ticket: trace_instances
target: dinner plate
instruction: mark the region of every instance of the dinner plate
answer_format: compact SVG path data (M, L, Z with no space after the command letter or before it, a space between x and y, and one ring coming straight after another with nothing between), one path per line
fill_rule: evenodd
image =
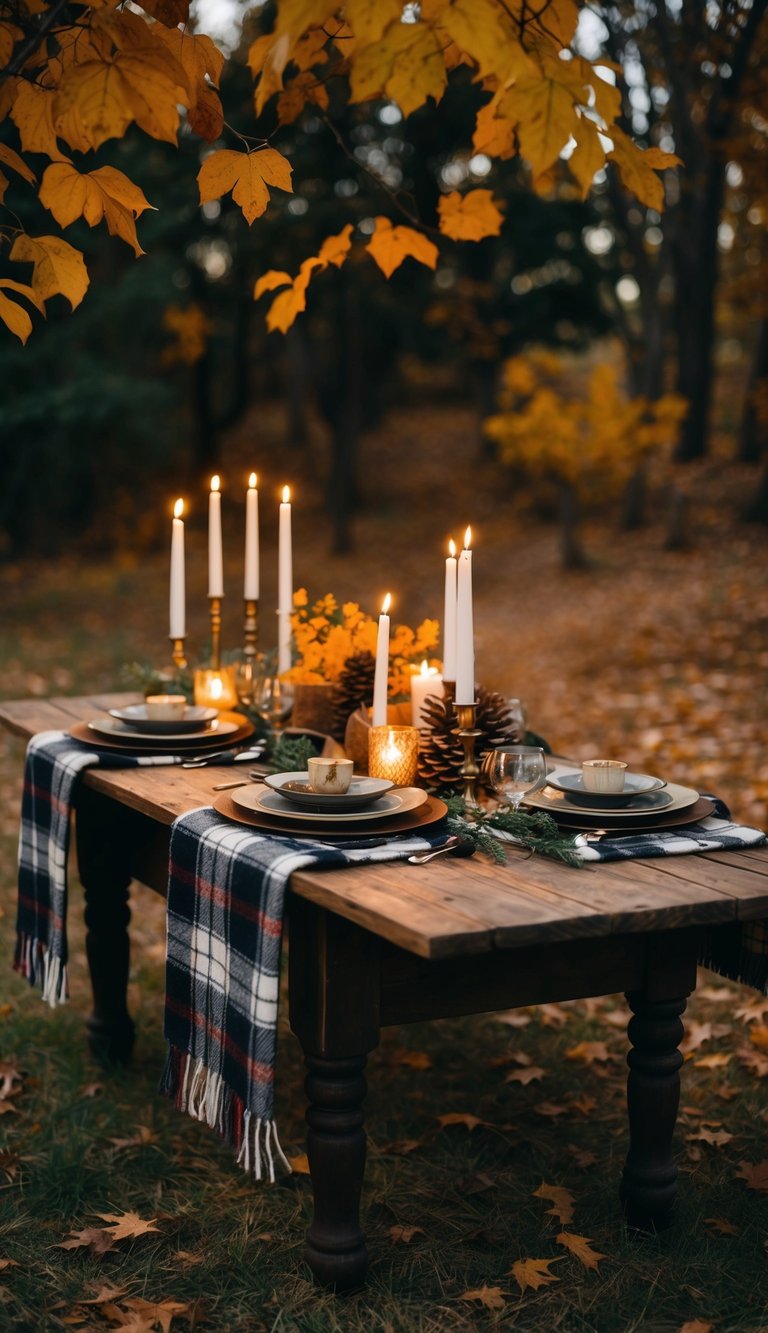
M221 732L217 730L202 736L185 736L168 738L154 737L147 739L138 739L134 733L126 733L124 738L102 736L89 728L88 723L75 723L68 732L72 738L94 749L135 755L174 754L192 755L205 753L223 748ZM256 728L243 715L232 713L221 714L222 719L236 723L236 729L225 737L224 742L227 748L239 745L254 734Z
M87 724L90 730L108 739L134 741L146 740L157 744L160 734L156 732L141 730L110 717L94 719ZM238 723L220 719L217 714L216 721L198 729L193 735L175 736L174 741L193 743L201 739L206 740L214 738L218 741L226 741L238 728Z
M109 710L110 717L127 726L133 731L152 735L180 735L190 733L203 733L213 723L218 721L218 710L197 705L187 706L182 718L157 720L148 718L146 704L137 704Z
M647 774L625 773L623 790L619 792L590 792L584 785L583 772L575 770L571 771L559 769L548 775L547 781L549 785L565 793L572 799L582 804L597 804L603 807L623 807L636 798L657 792L668 785L664 780Z
M715 812L715 802L707 797L701 797L690 807L670 813L665 811L659 816L654 818L639 816L622 819L617 818L615 813L595 817L585 811L577 813L565 813L555 816L560 827L588 831L598 827L618 836L644 832L660 832L665 830L696 823Z
M325 812L320 814L298 809L277 793L259 786L255 787L248 786L233 793L233 801L239 809L266 815L277 821L294 822L329 826L373 822L407 813L425 802L428 794L420 788L402 788L386 793L365 809L342 813Z
M229 793L221 792L212 802L213 808L220 814L238 823L282 837L298 837L305 836L328 842L343 842L366 837L368 830L364 824L346 827L326 821L324 826L301 819L288 823L263 813L248 811L237 806ZM437 798L425 794L426 798L422 803L406 812L378 821L370 827L370 836L383 839L391 835L408 833L443 820L447 813L447 805Z
M264 781L271 789L296 806L317 813L340 813L369 806L393 788L394 784L389 780L353 775L348 791L343 793L317 792L310 787L306 770L268 775Z
M544 810L558 817L575 816L603 824L608 816L619 823L641 817L651 822L693 806L699 800L699 793L692 789L673 783L668 783L663 794L671 798L664 807L653 809L644 808L638 809L585 807L554 787L548 779L548 785L526 796L523 802L526 806Z

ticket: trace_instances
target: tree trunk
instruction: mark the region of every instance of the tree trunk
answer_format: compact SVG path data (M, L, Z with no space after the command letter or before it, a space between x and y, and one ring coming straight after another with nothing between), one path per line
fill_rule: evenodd
M754 392L760 381L768 381L768 319L763 319L760 324L754 356L747 387L739 435L739 461L747 463L757 463L764 452L766 441L766 431L759 421L754 398Z
M746 521L759 523L768 527L768 461L764 467L762 477L757 489L754 494L752 500L743 515Z
M643 527L646 521L647 481L647 466L641 462L627 484L624 492L621 528L630 531Z
M353 549L352 516L358 498L357 475L357 448L361 423L363 363L362 356L362 335L359 294L354 284L347 284L343 295L339 376L339 400L332 419L332 456L328 490L328 507L331 515L333 532L332 549L333 554L345 554Z
M561 523L560 546L562 568L569 570L586 569L590 563L583 546L580 533L581 514L579 502L575 489L567 483L562 483L560 487L560 515Z
M699 191L694 187L682 208L689 225L679 226L677 245L675 312L678 352L677 391L688 401L688 413L682 425L677 454L678 461L690 461L706 455L714 370L715 297L719 268L718 231L724 184L724 162L718 155L708 165L703 186Z
M673 484L670 488L668 499L669 503L666 539L664 545L666 550L673 551L689 549L692 544L690 537L689 524L689 498L682 489Z

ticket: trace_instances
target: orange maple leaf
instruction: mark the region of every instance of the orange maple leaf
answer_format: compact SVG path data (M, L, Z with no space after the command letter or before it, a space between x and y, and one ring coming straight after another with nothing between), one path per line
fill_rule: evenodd
M291 166L287 159L275 149L266 148L247 152L237 152L227 149L218 150L205 158L197 177L201 203L211 202L230 192L235 203L239 205L249 225L266 211L270 197L268 186L292 192Z
M156 1219L146 1220L142 1219L134 1212L129 1211L122 1214L94 1214L109 1225L107 1231L113 1240L137 1237L150 1232L158 1232L159 1228L153 1224Z
M598 1041L594 1042L582 1041L565 1052L566 1059L580 1061L589 1065L596 1061L605 1062L615 1058L613 1053L609 1051L605 1043Z
M10 260L33 263L32 286L43 301L58 293L65 296L73 310L82 301L89 284L89 279L82 253L60 237L52 236L33 237L22 235L16 238L10 253Z
M375 218L375 230L367 246L368 252L388 279L408 256L430 268L435 269L439 252L436 245L421 233L409 227L401 225L393 225L388 218L382 216Z
M477 1289L464 1291L459 1297L462 1301L477 1301L489 1310L499 1310L505 1308L505 1294L499 1286L484 1286Z
M522 1293L529 1287L536 1291L542 1286L559 1280L557 1276L549 1273L550 1264L561 1261L555 1258L546 1260L542 1259L529 1259L519 1260L514 1263L509 1271L517 1282Z
M91 228L104 219L110 234L118 236L132 246L137 257L143 253L136 236L135 219L151 206L140 189L116 168L107 166L82 174L70 163L54 163L45 169L40 190L40 200L63 228L82 216Z
M768 1158L758 1163L753 1163L745 1161L740 1162L736 1175L744 1180L749 1188L761 1192L768 1192Z
M566 1188L552 1185L542 1182L538 1188L533 1192L533 1196L545 1199L551 1202L552 1207L544 1211L550 1215L555 1216L564 1226L572 1221L574 1213L574 1194Z
M477 241L489 236L499 235L503 221L502 212L493 198L492 191L487 189L475 189L462 196L457 190L441 197L438 202L439 224L442 233L457 241L468 240Z
M590 1239L577 1234L561 1231L556 1237L556 1242L562 1245L572 1253L582 1264L586 1268L593 1270L598 1270L599 1262L608 1256L592 1249Z

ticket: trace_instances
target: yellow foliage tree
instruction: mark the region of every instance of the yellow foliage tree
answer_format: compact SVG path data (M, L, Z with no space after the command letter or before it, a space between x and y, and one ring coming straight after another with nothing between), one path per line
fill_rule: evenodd
M620 96L603 64L589 62L572 47L579 12L575 0L550 0L538 8L516 0L423 0L419 6L389 0L276 0L274 30L254 40L246 57L255 82L253 124L232 129L225 125L217 90L226 58L210 38L189 27L189 0L142 0L128 8L113 0L70 5L63 0L0 0L0 120L5 122L0 154L0 206L12 172L34 191L63 230L82 217L91 227L102 223L141 255L135 221L151 204L123 173L109 166L88 170L89 155L135 126L152 139L176 144L182 122L208 144L197 179L201 204L230 193L250 225L267 210L271 190L293 191L291 165L279 145L281 130L295 122L307 105L329 118L330 107L390 100L408 117L430 100L439 102L456 70L466 70L487 96L474 125L467 125L467 145L501 161L522 156L533 188L547 190L564 149L574 149L568 163L576 190L585 197L596 172L612 161L625 187L647 206L662 207L664 190L659 173L679 160L655 147L643 151L616 123L621 111ZM395 195L391 200L405 220L379 217L366 249L387 277L408 258L433 268L444 241L476 241L500 232L504 217L490 190L446 193L434 217L418 217ZM4 279L0 318L24 342L33 326L28 307L41 309L53 295L64 294L74 306L82 298L85 273L79 252L57 237L27 237L10 212L0 235L27 280ZM328 264L343 265L352 247L336 237L330 254L306 257L298 277L270 271L259 278L254 295L277 290L267 316L269 327L285 331L305 305L310 278Z
M557 489L562 521L562 554L565 567L578 567L587 563L579 535L580 516L586 508L614 501L638 468L650 456L675 442L677 430L686 413L686 401L672 393L653 401L640 396L628 398L621 389L617 369L605 363L594 366L581 397L562 392L563 363L550 351L534 349L530 353L508 359L503 368L500 413L485 420L485 433L496 444L501 461L527 478L535 488Z

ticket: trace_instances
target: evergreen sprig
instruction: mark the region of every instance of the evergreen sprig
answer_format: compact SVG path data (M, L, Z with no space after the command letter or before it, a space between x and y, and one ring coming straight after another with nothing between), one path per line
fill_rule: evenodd
M276 773L306 771L308 758L316 755L320 752L311 739L305 736L287 736L283 734L274 734L268 755L268 763L271 772Z
M499 808L490 812L476 805L467 810L462 797L452 792L439 794L448 806L448 823L451 831L472 844L500 865L506 861L505 847L510 845L495 836L493 829L515 838L516 844L525 847L532 853L537 853L560 861L574 868L582 868L584 864L575 849L575 835L564 834L552 817L542 810L529 813Z

